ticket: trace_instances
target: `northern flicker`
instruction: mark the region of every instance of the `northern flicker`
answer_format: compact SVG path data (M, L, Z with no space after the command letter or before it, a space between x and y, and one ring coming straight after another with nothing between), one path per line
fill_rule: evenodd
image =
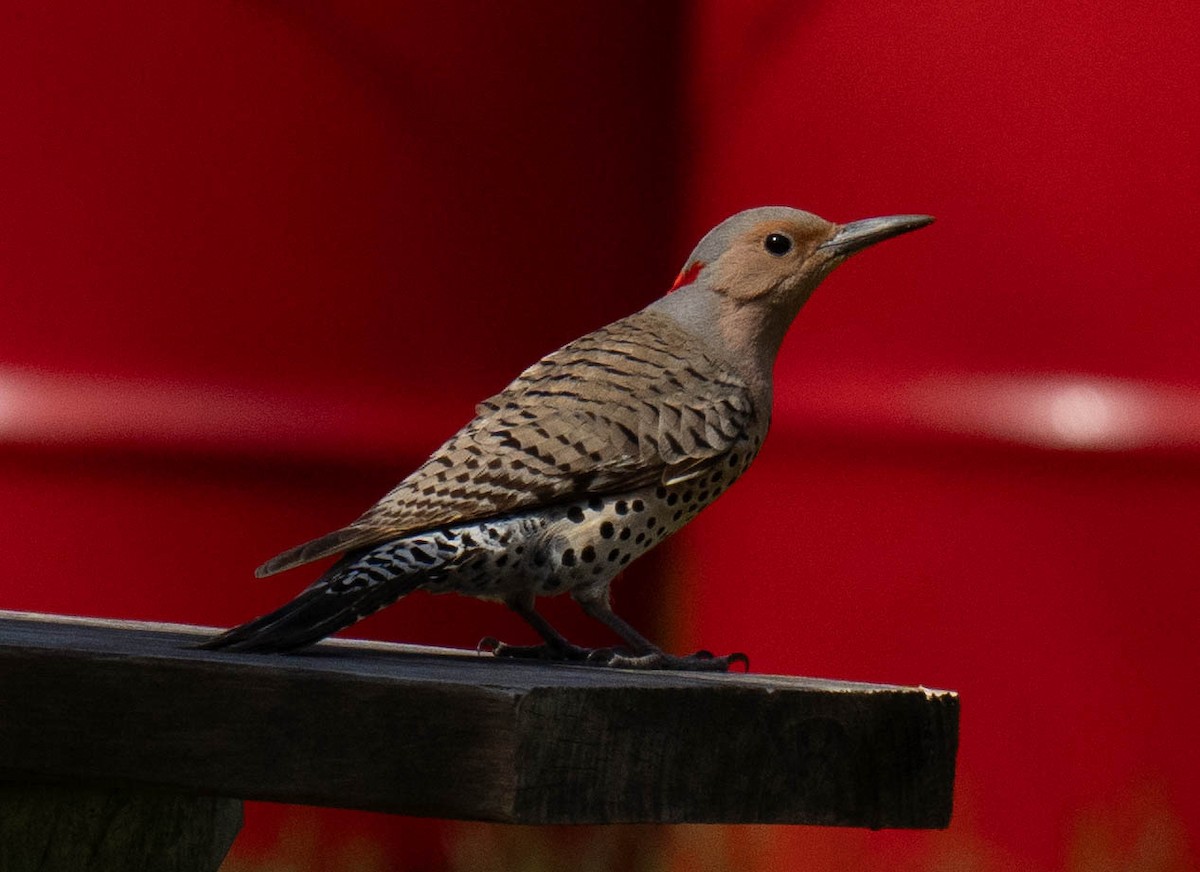
M925 226L934 219L919 214L881 217L837 225L795 208L763 207L738 213L711 230L692 252L668 293L640 311L577 339L533 364L501 392L477 405L476 416L384 497L350 525L278 555L255 571L260 578L338 553L344 555L312 585L279 609L204 642L201 647L249 651L287 651L307 646L419 589L503 601L544 638L542 646L511 646L490 640L494 655L587 661L618 666L725 670L744 654L675 656L663 651L611 611L609 584L624 567L684 525L735 481L754 459L768 430L772 402L772 368L786 330L819 283L849 255L885 239ZM625 642L621 649L584 649L571 644L534 609L535 598L566 592Z

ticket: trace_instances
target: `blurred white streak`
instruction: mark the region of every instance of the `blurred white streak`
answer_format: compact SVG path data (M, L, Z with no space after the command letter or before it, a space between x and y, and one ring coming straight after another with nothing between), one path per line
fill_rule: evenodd
M53 448L140 450L317 459L339 462L389 461L428 453L464 414L448 403L395 395L302 392L275 385L185 382L162 378L124 378L95 373L68 373L0 366L0 450L8 445Z
M311 394L269 385L193 383L26 370L0 366L0 450L6 445L216 452L392 463L428 453L470 413L467 398L429 397L416 394ZM959 442L970 445L1020 445L1055 451L1087 452L1160 451L1200 455L1200 389L1086 375L929 373L917 376L838 370L776 382L775 434L838 443L847 438L890 444Z
M1200 453L1200 391L1194 388L1081 374L1006 374L936 373L900 375L830 370L808 378L777 383L775 420L778 430L800 437L836 440L851 437L894 443L957 441L967 444L1018 445L1055 451L1086 452L1162 451Z
M0 441L9 440L22 436L24 417L22 413L24 388L21 378L16 374L0 367Z
M1200 436L1200 396L1194 391L1140 382L1081 375L1047 374L1011 376L983 376L966 379L923 379L917 389L909 394L912 413L944 430L1051 449L1100 452L1160 448L1195 448Z
M1097 447L1122 441L1121 429L1117 422L1122 409L1109 393L1093 385L1079 384L1064 386L1053 391L1049 399L1048 421L1053 432L1062 444L1083 447Z
M1141 447L1152 441L1150 411L1154 404L1145 387L1113 380L1055 375L1037 377L989 378L980 380L972 393L980 413L978 423L985 433L999 439L1049 448L1091 451L1108 451Z

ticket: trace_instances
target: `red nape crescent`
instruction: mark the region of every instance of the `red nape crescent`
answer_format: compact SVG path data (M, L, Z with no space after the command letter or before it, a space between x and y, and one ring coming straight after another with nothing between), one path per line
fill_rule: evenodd
M706 264L700 261L695 261L681 271L668 291L673 292L692 283Z

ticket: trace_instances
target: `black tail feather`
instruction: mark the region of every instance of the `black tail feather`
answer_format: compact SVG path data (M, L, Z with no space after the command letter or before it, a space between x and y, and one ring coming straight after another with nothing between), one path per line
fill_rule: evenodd
M341 576L338 565L294 599L274 611L224 632L197 645L200 649L254 652L281 652L292 651L308 646L348 626L390 604L418 587L422 579L409 576L401 576L367 588L339 588L335 583Z

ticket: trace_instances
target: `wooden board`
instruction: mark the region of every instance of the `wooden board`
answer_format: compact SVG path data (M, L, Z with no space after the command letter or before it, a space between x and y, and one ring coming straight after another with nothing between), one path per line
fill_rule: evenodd
M0 772L7 781L46 780L173 789L218 796L365 809L414 815L526 823L691 822L805 823L870 827L946 827L950 817L957 737L958 701L954 692L779 676L627 671L588 666L502 661L474 652L331 640L299 655L260 655L200 651L187 647L212 630L178 625L138 624L0 612Z

